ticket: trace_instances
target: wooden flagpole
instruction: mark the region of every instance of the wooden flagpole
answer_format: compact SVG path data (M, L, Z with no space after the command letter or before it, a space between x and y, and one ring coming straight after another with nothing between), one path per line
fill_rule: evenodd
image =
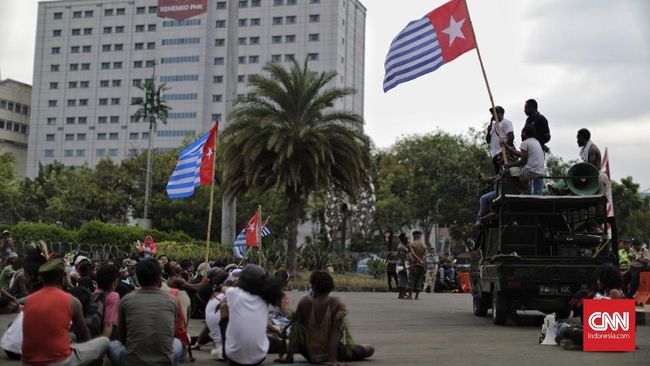
M206 244L205 263L207 268L209 261L210 242L211 234L211 229L213 212L214 194L215 179L216 163L216 156L213 155L213 164L212 181L210 189L209 207L208 220L206 240ZM215 131L214 144L214 149L213 154L216 154L217 139L218 135L218 131ZM218 130L218 124L217 127Z
M262 207L260 204L258 207L258 217L256 229L256 238L258 246L258 257L259 265L262 266L262 242L260 226L260 222L262 219Z
M466 3L467 9L468 19L472 28L472 32L474 37L475 46L481 68L484 79L487 89L490 101L492 108L492 114L496 124L498 139L499 137L499 143L501 144L503 133L500 122L498 120L497 112L496 112L494 100L484 66L476 37L476 33L474 29L468 5ZM507 163L507 158L506 153L504 147L501 150L502 153L503 163Z

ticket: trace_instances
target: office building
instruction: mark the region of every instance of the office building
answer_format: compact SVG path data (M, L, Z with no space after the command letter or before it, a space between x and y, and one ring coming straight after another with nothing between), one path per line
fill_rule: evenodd
M0 155L8 152L14 155L15 161L15 170L21 176L25 176L26 172L28 133L29 135L30 113L30 107L32 90L31 86L11 79L0 80Z

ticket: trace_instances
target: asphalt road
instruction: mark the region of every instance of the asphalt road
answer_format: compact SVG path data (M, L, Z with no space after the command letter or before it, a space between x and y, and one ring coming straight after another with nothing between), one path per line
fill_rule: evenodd
M507 326L494 326L490 317L481 318L474 316L471 310L471 296L467 294L422 294L419 301L398 300L395 293L338 293L348 306L352 333L358 343L368 343L375 346L377 352L370 360L356 364L365 365L496 365L500 366L515 365L587 365L591 366L613 364L625 366L650 364L650 326L637 327L637 351L632 353L589 353L565 350L557 346L543 346L538 344L541 327L538 314L519 313L516 321L512 319ZM193 365L226 365L209 359L209 346L194 352L197 362ZM197 334L202 325L200 321L192 320L190 330L191 335ZM0 329L5 329L13 316L0 316ZM18 361L8 361L3 354L0 358L0 365L19 365ZM293 292L289 294L295 304L304 293ZM275 355L270 355L264 365L271 365ZM296 361L302 360L298 355Z

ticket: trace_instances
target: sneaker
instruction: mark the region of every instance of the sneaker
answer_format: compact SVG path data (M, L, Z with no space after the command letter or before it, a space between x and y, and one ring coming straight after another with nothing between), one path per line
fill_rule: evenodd
M210 354L213 359L218 360L224 360L220 346L219 348L215 348L211 350Z

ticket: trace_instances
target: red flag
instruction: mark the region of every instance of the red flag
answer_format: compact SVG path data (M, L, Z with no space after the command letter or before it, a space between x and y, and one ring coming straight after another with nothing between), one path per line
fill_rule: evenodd
M259 215L259 211L256 211L253 217L249 221L246 227L246 243L248 247L258 247L258 237Z
M467 6L465 0L453 0L433 10L427 15L435 30L444 62L448 63L469 50L476 48L476 41Z
M202 150L202 154L200 170L200 185L204 185L211 184L214 178L214 169L215 147L215 142L217 134L218 128L218 120L210 131L209 137L205 143Z

